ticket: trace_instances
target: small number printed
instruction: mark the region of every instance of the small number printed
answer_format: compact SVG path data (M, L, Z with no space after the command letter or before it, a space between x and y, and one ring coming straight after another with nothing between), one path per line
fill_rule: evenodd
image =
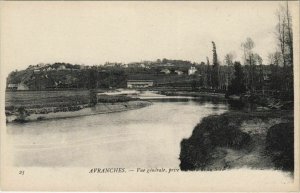
M24 175L24 171L19 171L19 175Z

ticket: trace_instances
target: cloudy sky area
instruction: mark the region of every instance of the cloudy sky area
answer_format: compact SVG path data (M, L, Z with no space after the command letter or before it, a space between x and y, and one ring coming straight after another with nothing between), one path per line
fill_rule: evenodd
M18 2L6 3L2 11L1 20L2 62L5 66L5 71L9 72L15 69L24 69L29 65L44 63L65 62L90 65L97 64L102 64L107 61L124 63L145 60L155 60L159 58L180 59L196 62L206 61L206 56L212 58L212 48L211 41L215 41L219 60L223 61L225 54L231 52L236 54L236 60L241 60L242 53L240 45L247 37L251 37L255 43L254 51L260 54L267 63L267 54L276 50L275 30L276 20L275 13L279 6L280 2L176 2L158 2L56 2L52 3L46 2Z

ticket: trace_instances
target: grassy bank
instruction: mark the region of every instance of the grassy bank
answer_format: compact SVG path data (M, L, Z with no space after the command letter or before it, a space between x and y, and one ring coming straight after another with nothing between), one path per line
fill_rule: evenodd
M204 118L195 128L190 138L181 141L180 166L181 170L220 170L245 167L259 169L265 169L267 168L293 170L293 113L290 111L276 111L252 112L230 111L218 116L214 115ZM287 124L290 126L282 126Z
M225 94L223 93L204 92L194 91L160 91L160 95L161 94L168 96L183 96L200 97L205 97L212 98L225 99Z
M149 105L147 102L136 101L139 100L123 95L108 95L102 94L97 96L97 92L95 92L96 102L95 101L96 107L91 108L90 99L90 92L87 90L67 90L63 91L33 91L11 92L6 92L5 110L6 116L6 121L9 122L15 121L20 122L57 118L79 116L102 113L116 112L138 108Z
M53 119L69 118L74 117L86 116L99 114L112 113L119 112L136 109L142 108L150 105L153 103L146 101L127 101L129 102L108 103L99 103L93 107L87 107L76 111L54 112L50 112L46 114L37 113L31 114L29 114L25 116L20 120L18 120L19 116L14 115L10 116L6 116L7 122L22 122L39 121Z

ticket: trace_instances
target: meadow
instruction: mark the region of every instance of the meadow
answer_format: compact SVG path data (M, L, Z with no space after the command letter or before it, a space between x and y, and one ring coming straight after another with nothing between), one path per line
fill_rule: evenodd
M55 107L64 107L68 106L88 104L89 102L89 90L61 90L57 91L7 91L5 94L5 110L11 110L15 108L21 107L30 108Z

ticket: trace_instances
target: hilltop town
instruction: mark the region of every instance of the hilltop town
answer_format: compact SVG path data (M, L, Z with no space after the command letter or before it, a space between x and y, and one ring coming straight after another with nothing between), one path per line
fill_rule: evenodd
M213 67L209 62L193 63L189 61L177 60L159 59L155 61L147 61L124 64L120 63L110 63L108 62L103 65L95 65L91 66L65 63L43 64L31 65L25 70L11 72L7 79L7 90L44 90L67 89L79 89L102 88L126 88L165 87L175 87L199 89L201 88L225 91L229 85L234 76L234 69L232 60L229 65L219 65L217 71L219 83L216 87L212 85ZM256 75L265 82L264 87L269 86L272 65L258 65L260 74ZM244 69L247 76L247 66Z

